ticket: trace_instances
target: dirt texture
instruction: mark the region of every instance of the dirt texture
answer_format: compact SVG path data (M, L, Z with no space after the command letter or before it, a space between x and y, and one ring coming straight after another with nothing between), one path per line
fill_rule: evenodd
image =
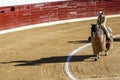
M90 21L84 21L72 23L67 23L63 24L44 27L35 28L16 32L9 33L1 35L0 36L0 80L70 80L68 76L66 75L64 65L65 67L66 60L69 54L74 50L79 47L88 43L88 38L90 35L90 23L96 23L96 20L92 20ZM100 59L96 62L94 61L94 57L92 57L93 54L92 47L90 46L80 51L75 55L73 56L71 61L70 62L70 67L69 67L71 71L75 76L78 80L120 80L120 37L118 37L114 39L114 47L111 51L110 49L110 53L108 56L104 56L104 51L101 55ZM120 34L120 17L116 18L109 18L107 22L107 25L111 27L113 30L113 35L115 35Z

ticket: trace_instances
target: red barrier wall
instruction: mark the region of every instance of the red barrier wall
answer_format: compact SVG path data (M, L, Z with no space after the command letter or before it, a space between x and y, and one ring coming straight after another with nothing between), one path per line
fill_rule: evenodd
M24 5L11 6L5 7L0 7L0 30L8 29L23 26L35 24L48 22L60 20L64 20L68 19L79 18L95 16L98 11L105 11L103 12L107 15L117 14L120 14L120 0L95 0L97 1L89 0L69 0L71 1L54 2L50 2L34 4Z

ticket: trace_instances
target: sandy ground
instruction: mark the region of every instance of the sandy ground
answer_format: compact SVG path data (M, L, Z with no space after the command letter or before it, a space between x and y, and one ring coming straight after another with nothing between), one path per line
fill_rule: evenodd
M77 48L83 45L88 43L87 39L90 34L90 23L95 23L95 19L91 21L86 21L73 23L69 23L51 26L45 27L37 28L21 31L0 35L0 80L69 80L68 76L66 75L64 67L65 65L66 59L70 53L71 52ZM110 52L109 56L104 56L104 53L101 53L101 57L99 61L95 62L94 63L94 59L92 56L92 50L91 46L90 46L79 52L74 56L70 62L70 69L75 76L78 80L120 80L120 51L120 37L119 37L115 39L114 40L114 49L110 51ZM108 19L108 21L107 25L110 26L113 30L113 34L115 35L120 34L120 17L118 18L112 18Z

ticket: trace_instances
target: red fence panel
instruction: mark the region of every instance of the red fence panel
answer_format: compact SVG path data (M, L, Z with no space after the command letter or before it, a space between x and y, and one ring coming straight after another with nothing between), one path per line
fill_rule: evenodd
M120 14L120 0L116 0L100 1L93 2L93 0L85 1L87 0L69 0L71 1L66 1L50 2L34 4L24 5L12 6L4 7L0 7L0 30L22 26L34 24L48 22L52 21L63 20L77 18L87 17L96 16L96 13L99 11L104 11L105 13L105 15L116 14Z

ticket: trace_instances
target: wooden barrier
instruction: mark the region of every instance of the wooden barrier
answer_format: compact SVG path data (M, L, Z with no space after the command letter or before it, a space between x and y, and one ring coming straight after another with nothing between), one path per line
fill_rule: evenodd
M96 16L96 13L99 11L104 11L105 15L120 14L120 0L108 0L104 1L96 0L96 2L92 0L67 0L69 1L55 2L50 2L34 4L23 5L11 6L4 7L0 7L0 30L8 29L18 27L29 25L41 23L56 21L61 20L71 19L78 18L89 17Z

